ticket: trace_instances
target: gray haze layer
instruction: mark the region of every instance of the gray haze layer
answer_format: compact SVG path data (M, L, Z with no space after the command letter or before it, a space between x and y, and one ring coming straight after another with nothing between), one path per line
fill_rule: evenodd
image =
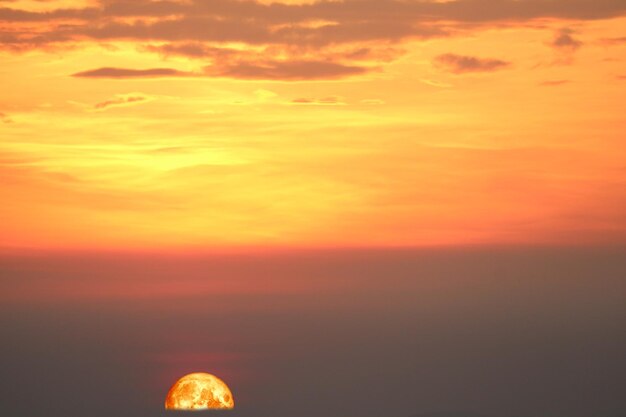
M184 257L58 254L7 254L0 259L0 324L2 331L0 350L0 415L20 417L63 417L162 416L165 393L176 378L191 371L211 371L229 383L235 396L236 410L225 415L236 417L379 417L443 416L612 417L626 414L626 252L623 248L567 249L482 249L334 251L273 254L189 256Z

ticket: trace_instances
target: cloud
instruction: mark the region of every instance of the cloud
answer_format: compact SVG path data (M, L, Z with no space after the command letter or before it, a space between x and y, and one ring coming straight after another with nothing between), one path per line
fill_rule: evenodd
M450 88L454 86L448 83L444 83L439 81L428 79L422 78L424 79L420 79L421 82L425 84L433 87L442 88Z
M321 1L306 4L264 3L255 1L225 0L216 1L196 0L183 1L165 0L160 1L144 0L135 0L131 2L101 0L94 2L94 7L72 9L62 8L46 12L38 12L7 8L0 8L0 20L21 21L43 21L76 19L91 20L98 19L104 21L116 18L149 17L215 18L223 21L237 18L241 22L294 25L303 22L317 21L338 22L390 22L394 23L424 21L486 22L554 18L589 20L622 16L626 11L626 5L620 0L598 0L591 3L587 0L461 0L444 2L438 1L365 0Z
M606 45L610 45L610 46L626 44L626 35L625 37L621 37L605 38L601 39L601 42Z
M256 80L280 80L293 81L343 78L347 76L364 74L377 69L372 67L353 66L321 61L273 61L247 62L226 62L206 67L200 72L188 72L167 68L141 69L114 68L108 67L89 70L73 74L74 77L87 78L105 78L118 79L141 78L178 77L214 77Z
M459 74L477 72L490 72L502 69L508 67L510 63L499 59L483 58L459 55L449 53L447 54L440 55L435 58L436 64L446 70L455 74Z
M562 28L554 34L553 39L549 42L549 46L553 48L556 53L555 64L568 65L573 62L576 51L583 46L583 42L575 37L576 32L570 28Z
M582 47L583 44L584 43L574 37L575 31L569 28L563 28L556 33L550 45L556 49L569 52L573 52Z
M570 83L572 81L568 80L549 80L547 81L542 82L538 85L542 86L546 86L550 87L555 86L559 86Z
M180 43L172 43L157 45L148 45L143 48L146 51L159 53L165 56L182 56L190 58L222 58L241 53L241 51L229 48L220 47L216 47L204 44L200 42L184 42Z
M244 79L271 80L286 80L295 81L302 80L335 79L353 75L359 75L367 73L375 69L372 68L321 61L266 61L264 62L246 62L206 67L205 74L209 76Z
M571 83L571 81L569 80L548 80L550 81L545 81L541 83L539 83L540 86L547 87L557 87L557 86Z
M0 30L0 43L7 47L27 44L33 46L58 42L75 42L79 40L117 40L185 42L241 42L249 44L315 45L319 46L339 43L424 38L449 35L454 26L470 24L491 24L505 21L522 23L540 18L597 19L621 16L626 12L626 3L613 0L598 0L591 4L586 0L459 0L451 2L383 0L369 0L321 1L309 4L268 4L252 1L224 0L217 1L191 0L185 2L137 0L132 2L101 0L90 7L72 9L61 8L45 12L40 12L0 7L0 20L11 25L38 22L38 26L5 27ZM205 51L197 45L187 51L191 55L201 56Z
M318 1L304 4L235 0L210 1L206 0L136 0L127 2L116 0L93 0L88 8L53 8L51 3L47 11L21 10L18 3L3 3L14 7L0 7L0 50L21 51L82 46L120 41L134 44L140 50L159 53L165 56L175 55L203 61L201 65L211 68L206 75L251 79L282 79L289 80L335 78L372 71L358 62L392 63L404 53L400 43L410 40L452 36L472 28L494 27L503 24L525 26L531 21L545 19L591 20L618 17L626 14L626 2L619 0L475 0L439 1L369 0ZM172 69L151 69L155 73L121 72L115 77L110 70L103 73L108 78L125 78L159 76L185 76ZM563 29L552 42L556 48L577 49L581 44L569 29ZM300 62L320 61L312 73L296 68ZM238 44L237 49L227 48L225 44ZM293 61L292 67L280 62ZM97 76L92 73L78 76Z
M107 67L89 70L73 74L72 76L82 78L117 78L121 79L126 78L144 78L167 77L178 77L189 76L191 73L180 71L175 69L167 68L137 69L132 69Z
M456 26L469 24L524 23L535 19L556 18L586 20L616 17L626 14L626 2L613 0L598 0L591 3L587 0L462 0L443 2L437 1L365 0L321 1L308 4L261 3L256 1L224 0L216 1L196 0L182 1L164 0L160 1L140 0L129 2L101 0L95 2L93 7L71 9L61 8L45 12L40 12L0 7L0 20L11 25L38 22L37 27L21 25L22 32L11 26L0 28L0 43L5 44L27 42L34 45L55 42L74 42L80 40L117 40L187 42L242 42L247 44L324 45L353 42L425 38L449 35Z
M123 107L135 105L147 102L152 100L152 97L139 93L133 93L129 94L116 95L112 98L98 103L94 105L94 109L99 110L105 110L111 107Z
M294 99L290 102L294 104L307 105L343 105L347 104L338 96L328 96L330 97L318 98L311 98L303 97Z
M165 57L176 56L222 62L227 61L259 61L266 60L272 56L298 56L300 60L311 60L315 59L333 62L391 62L403 55L406 51L400 48L382 45L369 47L358 45L334 45L325 47L321 49L304 46L264 46L242 49L238 49L212 45L200 42L180 42L178 43L150 44L140 47L142 51L157 53Z

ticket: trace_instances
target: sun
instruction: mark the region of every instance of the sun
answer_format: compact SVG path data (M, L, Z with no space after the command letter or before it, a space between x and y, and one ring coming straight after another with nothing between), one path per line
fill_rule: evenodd
M192 373L181 378L170 388L165 401L165 408L169 410L194 410L217 409L234 409L234 400L231 392L227 385L220 379L211 374L205 373Z

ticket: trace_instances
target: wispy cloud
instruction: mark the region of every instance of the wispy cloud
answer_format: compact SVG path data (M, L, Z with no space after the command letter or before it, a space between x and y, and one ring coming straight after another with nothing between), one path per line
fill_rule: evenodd
M570 28L563 28L555 34L554 38L550 44L553 47L559 50L573 52L583 46L583 42L575 38L576 32Z
M617 37L605 38L601 39L601 42L606 45L614 46L615 45L621 45L626 44L626 36L622 36L624 37Z
M231 64L210 66L205 68L205 75L221 77L245 79L286 80L301 80L341 78L347 76L364 74L373 70L367 67L320 61L296 61L264 61L256 63L237 63Z
M320 61L299 61L271 61L249 62L226 62L204 67L201 71L196 72L182 71L170 68L135 69L106 67L89 70L73 74L74 77L85 78L105 78L118 79L141 78L188 77L214 77L259 80L286 80L290 81L340 78L353 75L365 74L375 70L375 68Z
M549 46L553 48L556 54L555 63L567 65L573 62L575 53L583 46L583 42L576 37L577 33L573 29L565 27L559 30L555 33L553 39L549 42Z
M337 96L328 96L330 97L316 98L303 97L297 98L292 100L291 103L295 104L306 105L344 105L346 104L341 97Z
M99 110L105 110L112 107L123 107L136 105L147 102L152 100L152 97L139 93L133 93L129 94L123 94L117 95L105 101L99 102L94 105L94 109Z
M477 72L490 72L502 69L510 66L510 62L505 61L498 59L459 55L450 53L446 54L440 55L435 58L435 64L447 71L458 74Z
M570 80L547 80L549 81L544 81L539 84L541 86L545 86L550 87L559 86L567 84L571 82Z
M73 74L74 77L85 78L144 78L167 77L176 77L189 76L190 73L168 68L135 69L107 67L89 70Z

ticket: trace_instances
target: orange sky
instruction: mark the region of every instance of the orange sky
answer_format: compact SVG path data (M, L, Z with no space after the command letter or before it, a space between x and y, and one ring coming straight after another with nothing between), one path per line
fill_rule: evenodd
M583 244L626 243L626 159L624 101L626 94L626 2L607 0L460 0L448 2L365 0L322 2L152 1L0 0L0 189L1 247L108 249L154 249L271 246L416 246L478 244Z

